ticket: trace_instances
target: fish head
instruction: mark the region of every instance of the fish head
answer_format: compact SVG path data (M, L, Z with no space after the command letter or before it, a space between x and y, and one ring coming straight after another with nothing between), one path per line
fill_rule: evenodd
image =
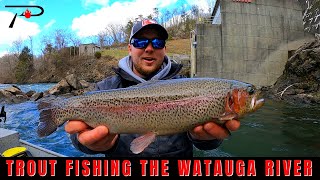
M237 114L238 118L242 117L246 114L253 112L259 109L263 106L265 101L264 99L259 97L261 93L261 91L256 89L257 88L253 85L249 84L249 85L242 87L233 88L228 98L226 104L230 110L231 111Z

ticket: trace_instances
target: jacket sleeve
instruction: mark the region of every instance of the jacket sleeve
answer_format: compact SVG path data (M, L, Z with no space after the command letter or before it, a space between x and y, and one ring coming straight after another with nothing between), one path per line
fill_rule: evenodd
M218 148L222 143L224 141L219 139L209 140L196 140L192 138L189 132L187 134L190 141L192 141L193 145L198 149L203 150L210 150Z

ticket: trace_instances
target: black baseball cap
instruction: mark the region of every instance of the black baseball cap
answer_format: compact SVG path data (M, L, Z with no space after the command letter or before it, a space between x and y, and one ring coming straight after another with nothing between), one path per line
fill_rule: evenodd
M160 35L162 39L167 40L168 38L168 34L165 28L159 24L158 23L156 20L150 19L145 19L138 21L134 24L132 28L131 33L129 40L130 43L132 38L132 37L142 30L145 29L149 28L153 28L157 30L158 30L159 34Z

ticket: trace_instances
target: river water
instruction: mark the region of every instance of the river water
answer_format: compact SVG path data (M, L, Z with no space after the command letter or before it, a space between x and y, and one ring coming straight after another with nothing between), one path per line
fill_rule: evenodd
M314 106L291 105L284 103L278 102L266 99L266 105L254 113L242 119L241 127L238 131L232 132L231 136L225 140L219 148L209 151L200 151L196 149L195 156L205 156L210 157L214 156L221 157L320 157L320 107ZM29 142L50 150L72 157L79 157L92 156L80 152L73 147L69 139L62 126L55 133L43 138L39 138L36 133L39 115L36 102L28 101L20 104L5 104L7 115L7 119L6 123L1 122L0 127L18 131L20 135L20 138ZM32 84L30 85L17 85L25 92L32 90L39 92L47 90L55 84ZM0 89L8 86L10 85L0 85Z

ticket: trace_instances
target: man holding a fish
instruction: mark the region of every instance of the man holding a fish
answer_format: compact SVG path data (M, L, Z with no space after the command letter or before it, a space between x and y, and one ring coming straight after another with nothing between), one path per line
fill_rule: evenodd
M222 142L226 138L230 135L230 131L236 131L240 126L239 120L228 120L222 125L213 122L209 122L195 127L186 132L167 135L157 136L147 133L142 136L138 134L117 134L109 133L109 127L103 125L92 128L83 121L75 119L67 122L64 129L71 135L70 137L75 147L84 153L95 154L101 153L109 157L130 157L134 156L157 157L193 157L193 147L203 150L211 150L217 148ZM166 49L165 42L168 38L168 34L165 28L152 19L145 19L138 22L133 26L130 37L128 47L129 55L119 61L119 67L115 69L116 75L112 77L109 77L96 84L96 90L105 90L123 88L153 80L163 80L181 78L178 74L182 67L182 65L171 62L166 55ZM135 147L136 152L131 149L133 139L137 139ZM148 126L148 121L145 125Z

